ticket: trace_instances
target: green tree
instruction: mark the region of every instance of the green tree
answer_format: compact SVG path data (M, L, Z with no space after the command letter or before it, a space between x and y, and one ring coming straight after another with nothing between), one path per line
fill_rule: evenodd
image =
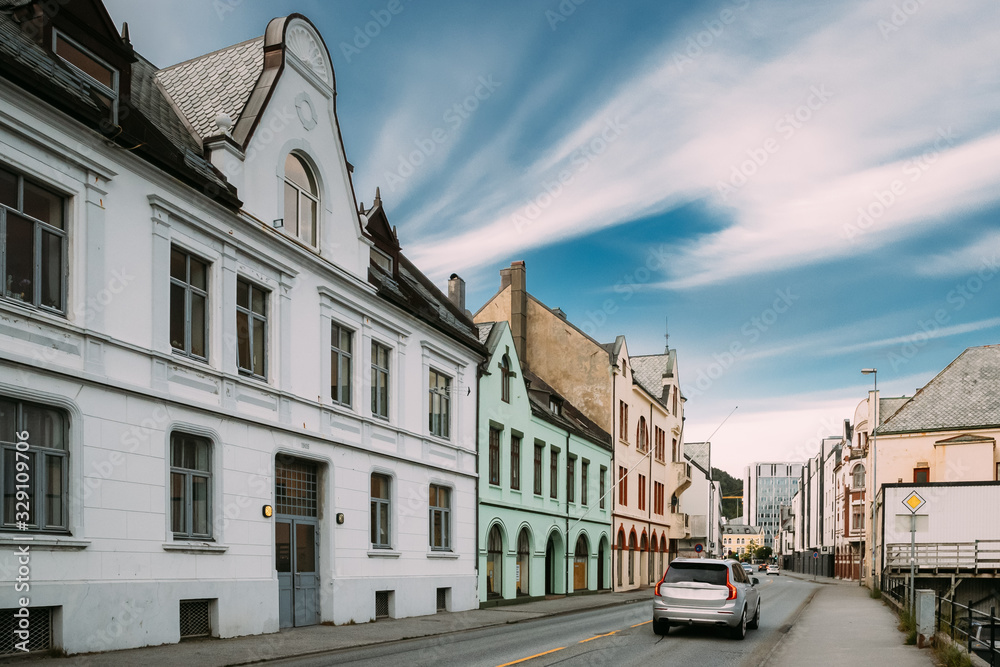
M743 490L743 480L735 478L725 471L718 468L712 467L712 479L719 482L722 494L722 496L742 496ZM742 501L735 498L722 500L722 515L729 519L742 515Z
M762 545L757 549L755 558L762 560L770 560L773 555L773 550L770 546Z

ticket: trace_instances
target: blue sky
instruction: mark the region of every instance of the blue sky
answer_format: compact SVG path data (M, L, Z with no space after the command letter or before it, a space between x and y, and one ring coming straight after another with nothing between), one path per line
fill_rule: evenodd
M162 67L262 34L271 17L299 11L318 25L334 60L341 127L359 198L370 204L377 186L406 253L442 286L453 271L468 280L468 306L474 311L499 287L498 271L515 259L527 261L529 291L602 342L624 333L633 355L661 352L666 319L688 401L685 440L706 439L737 404L739 409L713 438L713 463L737 475L753 460L801 460L814 454L822 437L837 433L871 384L860 368L877 366L883 395L911 395L969 346L1000 343L1000 49L1000 4L990 0L949 3L924 0L807 3L754 0L614 3L598 0L476 2L177 0L168 4L107 0L114 21L128 21L136 49Z

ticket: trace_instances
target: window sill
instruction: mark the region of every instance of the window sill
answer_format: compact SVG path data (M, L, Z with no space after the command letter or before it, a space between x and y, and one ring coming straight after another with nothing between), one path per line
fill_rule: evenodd
M165 551L195 554L223 554L230 548L227 546L202 542L193 542L181 541L179 542L173 542L163 543L162 546Z
M449 559L453 560L458 559L460 555L454 552L450 551L431 551L427 553L427 558L434 559Z
M371 558L398 558L401 556L401 552L390 549L368 549L368 556Z
M14 548L28 546L32 548L43 550L81 550L86 548L91 544L91 540L85 540L68 537L62 537L34 534L20 534L15 538L10 534L0 534L0 548Z

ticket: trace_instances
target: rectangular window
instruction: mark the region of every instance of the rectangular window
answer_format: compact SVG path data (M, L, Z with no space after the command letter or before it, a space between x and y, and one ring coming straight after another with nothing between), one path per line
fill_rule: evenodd
M500 485L500 452L501 430L496 428L491 427L489 431L489 456L488 460L489 468L489 485Z
M0 272L3 278L2 297L36 307L61 313L65 311L65 298L64 281L67 242L64 221L64 199L15 173L0 169Z
M658 427L654 427L655 439L655 458L661 461L665 461L665 431Z
M913 468L913 483L926 483L930 482L929 476L930 472L930 468L928 467Z
M568 455L567 460L567 502L571 503L575 503L575 470L576 458Z
M543 471L543 465L544 445L536 443L534 446L534 464L533 468L534 476L533 484L534 486L533 490L535 495L542 495L543 491L542 477Z
M210 464L211 444L208 439L181 433L173 433L170 438L171 452L170 486L171 508L171 529L175 539L210 539L212 534L210 506L212 474Z
M607 468L602 465L600 469L599 486L599 492L600 496L599 503L600 509L605 509L606 479Z
M619 466L618 494L618 501L620 506L625 507L627 506L627 468Z
M371 474L370 508L370 537L372 547L378 549L387 549L391 547L390 534L390 518L391 500L390 477L380 474Z
M389 361L390 349L372 340L371 349L371 411L374 416L388 419L389 381Z
M521 462L520 457L521 437L512 434L511 439L511 462L510 460L511 473L510 477L511 489L516 490L520 490L520 472Z
M581 465L581 505L588 505L588 484L589 462L590 461L584 460Z
M444 438L449 438L450 432L450 390L451 378L435 370L431 369L429 373L429 434Z
M0 483L3 507L2 530L19 530L65 532L68 528L68 437L66 419L61 411L38 405L0 398Z
M331 397L333 402L350 407L352 400L352 352L353 332L334 322L331 326Z
M237 283L236 315L237 331L238 365L240 372L266 380L267 314L267 292L260 287L238 278Z
M679 458L678 441L675 437L672 440L672 461L677 463L680 459Z
M550 456L550 498L556 499L558 496L558 450L552 449Z
M91 85L93 94L100 102L108 112L111 122L117 124L118 81L119 77L118 71L106 64L95 56L57 31L53 31L53 52L63 60L84 76Z
M170 346L178 353L204 360L208 360L208 263L174 246L170 251Z
M646 506L646 477L641 474L638 477L638 510L645 510Z
M628 404L624 401L620 401L619 426L619 438L628 443Z
M446 487L432 484L429 488L429 524L430 546L432 550L451 551L450 528L450 490Z

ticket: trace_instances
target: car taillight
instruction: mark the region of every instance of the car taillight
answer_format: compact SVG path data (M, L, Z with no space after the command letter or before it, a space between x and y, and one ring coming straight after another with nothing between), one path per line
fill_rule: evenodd
M731 584L730 577L730 573L727 567L726 576L726 585L728 589L728 595L727 600L735 600L737 597L737 590L735 586Z
M654 590L654 596L659 597L660 595L660 585L664 582L666 575L666 571L663 576L657 583Z

